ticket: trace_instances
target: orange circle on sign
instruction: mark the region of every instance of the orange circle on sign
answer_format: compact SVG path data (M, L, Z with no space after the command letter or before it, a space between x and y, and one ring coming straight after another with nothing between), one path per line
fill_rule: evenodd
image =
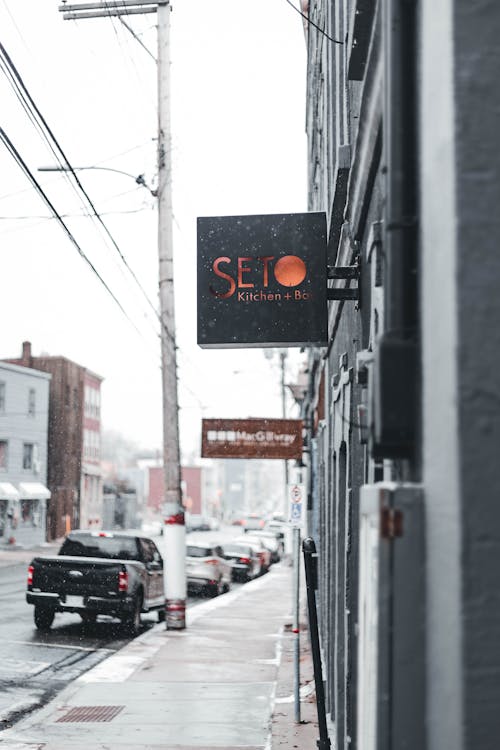
M283 286L290 287L296 286L302 282L306 276L306 266L303 260L297 256L291 255L287 255L279 259L275 265L274 270L275 279Z

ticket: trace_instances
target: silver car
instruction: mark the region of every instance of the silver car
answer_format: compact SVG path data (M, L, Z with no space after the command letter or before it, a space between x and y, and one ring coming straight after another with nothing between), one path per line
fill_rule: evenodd
M188 543L186 549L186 573L188 590L199 593L208 593L214 597L230 590L232 570L231 565L225 560L222 548L216 545L197 543Z

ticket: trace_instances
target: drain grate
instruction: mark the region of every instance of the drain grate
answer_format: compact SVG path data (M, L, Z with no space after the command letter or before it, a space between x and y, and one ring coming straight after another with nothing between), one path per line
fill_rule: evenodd
M90 722L109 722L118 714L123 710L124 706L75 706L62 716L57 719L56 723L67 722L75 723Z

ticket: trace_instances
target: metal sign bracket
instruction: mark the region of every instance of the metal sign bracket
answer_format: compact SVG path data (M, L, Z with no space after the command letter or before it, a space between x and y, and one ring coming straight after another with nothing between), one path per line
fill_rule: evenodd
M349 286L341 288L335 287L327 287L327 300L341 300L339 301L354 300L359 302L360 298L360 293L359 284L361 269L360 256L357 256L355 264L350 266L327 266L327 279L342 279L349 280L353 279L357 281L358 285L352 288Z

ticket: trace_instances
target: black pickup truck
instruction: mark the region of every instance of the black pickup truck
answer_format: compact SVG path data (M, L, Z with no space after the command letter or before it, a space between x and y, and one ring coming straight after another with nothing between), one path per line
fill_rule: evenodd
M152 539L124 533L73 531L65 538L57 556L34 557L28 569L26 602L34 605L34 622L39 630L50 630L56 612L78 612L85 622L93 622L99 613L119 617L132 634L139 632L141 612L158 611L160 621L164 619L163 559Z

